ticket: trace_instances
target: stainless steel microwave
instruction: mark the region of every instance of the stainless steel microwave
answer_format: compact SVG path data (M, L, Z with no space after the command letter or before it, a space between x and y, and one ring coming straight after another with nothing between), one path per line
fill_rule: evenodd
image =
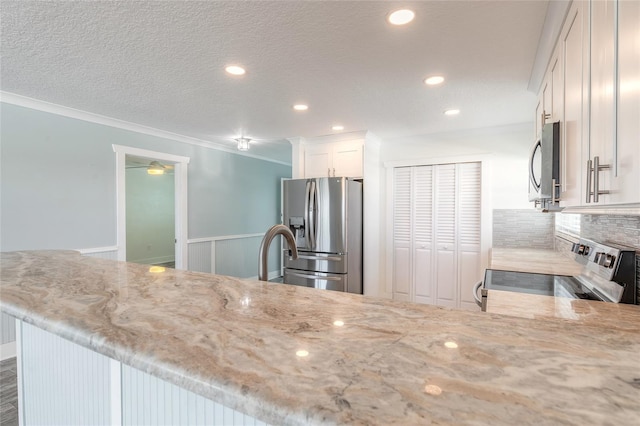
M560 122L554 122L543 125L541 137L533 146L529 159L529 201L535 202L535 206L540 208L544 211L556 211L561 209L559 204L560 200Z

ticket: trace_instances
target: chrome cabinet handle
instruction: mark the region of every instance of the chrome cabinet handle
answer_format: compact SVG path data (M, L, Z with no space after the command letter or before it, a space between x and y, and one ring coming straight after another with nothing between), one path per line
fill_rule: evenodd
M482 301L478 294L478 290L479 290L483 283L483 281L480 281L474 285L473 290L474 300L475 298L476 304L480 307L482 307Z
M599 202L599 195L609 194L609 190L599 190L599 172L602 170L609 169L611 165L599 165L599 156L594 156L593 163L593 176L594 186L593 197L594 203Z
M328 172L327 176L330 177L331 177L331 170L332 169L328 168Z
M335 168L333 168L333 177L337 176L335 174Z
M560 194L560 190L561 184L557 183L556 179L552 179L552 193L551 204L553 205L560 201L561 201L560 197L555 194Z
M592 160L588 160L587 162L587 166L586 187L586 203L590 203L591 201L591 179L593 168L592 164Z

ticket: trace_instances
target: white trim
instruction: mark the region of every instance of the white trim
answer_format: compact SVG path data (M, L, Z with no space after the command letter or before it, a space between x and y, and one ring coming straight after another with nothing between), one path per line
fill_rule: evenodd
M113 359L109 359L109 368L110 378L109 382L110 386L110 425L115 426L122 426L122 377L121 370L122 366L120 362Z
M3 361L11 358L16 357L17 352L16 341L11 341L13 342L8 342L4 344L0 345L0 361Z
M60 105L4 91L0 91L0 102L28 108L83 121L102 125L171 140L178 142L216 150L284 165L291 166L291 163L272 159L240 151L235 148L235 141L232 147L219 142L209 141L178 134L171 132L135 123L109 117Z
M560 213L582 214L601 215L617 215L640 216L640 204L622 204L618 205L586 206L565 207Z
M194 244L206 242L210 242L235 239L249 238L262 237L266 233L254 233L252 234L246 234L230 235L210 237L198 238L191 239L187 240L187 244Z
M114 252L118 251L118 247L116 246L107 246L105 247L88 248L84 249L75 249L75 251L77 251L83 255L89 254L100 253Z
M189 158L170 154L113 144L113 149L116 155L116 191L118 260L126 261L126 173L125 169L126 163L126 155L131 155L174 163L175 209L175 263L176 269L186 269L188 265L188 247L187 238L188 234L187 173Z
M275 270L277 271L272 271L268 272L268 279L269 281L276 278L283 276L279 270ZM251 277L245 278L242 280L259 280L257 275Z
M17 381L18 403L18 425L24 425L25 417L24 397L23 396L24 389L23 378L24 377L22 367L22 321L17 319L16 318L15 324L16 332L16 336L17 368Z
M135 259L129 260L129 262L134 263L149 265L151 265L170 262L174 261L174 256L161 256L157 257L148 258L140 259Z

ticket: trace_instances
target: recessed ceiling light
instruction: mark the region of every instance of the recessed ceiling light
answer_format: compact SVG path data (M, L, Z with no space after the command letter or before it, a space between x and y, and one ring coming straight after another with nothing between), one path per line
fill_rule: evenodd
M293 109L299 111L304 111L308 110L308 105L302 104L297 104L293 106Z
M444 77L442 76L431 76L433 77L429 77L424 80L425 84L430 85L436 85L440 84L444 82Z
M245 69L239 66L235 65L230 65L225 68L225 71L230 74L235 75L243 75L246 73Z
M406 9L403 9L392 12L388 17L388 22L394 25L404 25L410 22L414 19L415 15L413 11Z
M332 125L332 130L337 131L339 131L344 130L344 126L340 125L334 125L333 127Z
M460 110L456 109L452 109L444 111L444 114L449 116L456 115L460 113Z

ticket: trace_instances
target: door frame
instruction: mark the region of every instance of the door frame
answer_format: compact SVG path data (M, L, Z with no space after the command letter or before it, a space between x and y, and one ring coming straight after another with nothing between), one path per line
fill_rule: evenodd
M188 246L187 183L187 168L191 158L176 155L114 144L112 148L116 155L116 197L117 221L116 225L117 233L117 259L126 262L126 159L127 155L162 161L174 164L174 183L175 229L175 269L187 269L188 263Z

